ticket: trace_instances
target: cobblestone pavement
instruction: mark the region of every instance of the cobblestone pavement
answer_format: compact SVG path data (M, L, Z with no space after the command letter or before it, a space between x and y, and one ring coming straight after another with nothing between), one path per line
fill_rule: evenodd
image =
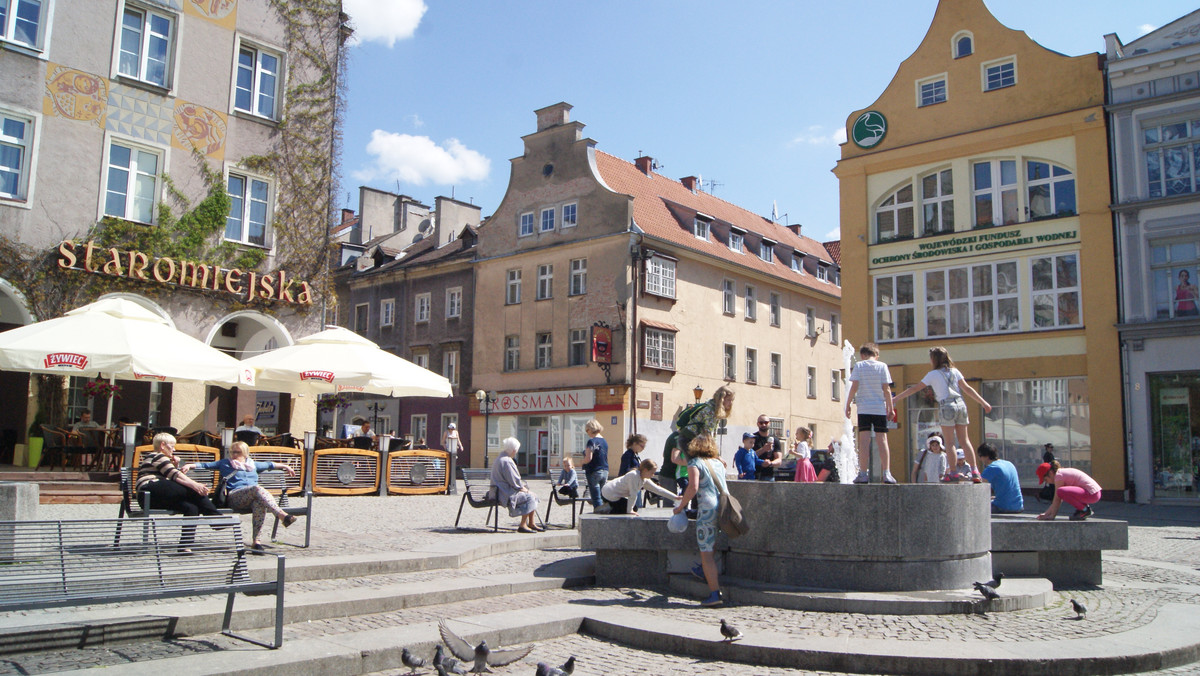
M288 641L491 612L564 603L624 605L655 615L716 626L722 616L742 629L769 630L797 638L845 636L915 641L1010 641L1098 637L1128 630L1153 620L1158 606L1168 602L1200 605L1200 508L1103 504L1102 516L1129 520L1130 550L1105 556L1105 586L1063 590L1047 608L983 615L896 616L809 612L751 606L732 606L720 609L701 609L695 601L664 590L587 588L543 591L289 625L284 634ZM455 496L423 496L419 498L318 498L315 510L313 551L295 553L300 556L401 551L471 534L448 529L459 498ZM797 674L818 672L773 668L769 669L654 653L607 643L589 636L573 635L541 643L521 667L508 667L500 673L528 673L538 660L558 665L573 653L581 660L575 674ZM67 668L127 663L245 647L241 643L216 635L93 649L57 651L0 658L0 673L46 673ZM369 587L463 576L531 570L556 561L585 555L575 549L553 549L504 555L476 561L460 569L288 584L290 591ZM92 505L42 505L38 518L112 517L108 504L100 514L86 514ZM1090 608L1087 620L1075 621L1068 598L1078 598ZM1200 674L1199 663L1153 673L1163 675ZM463 522L483 528L483 511L466 509ZM394 669L389 676L408 672Z

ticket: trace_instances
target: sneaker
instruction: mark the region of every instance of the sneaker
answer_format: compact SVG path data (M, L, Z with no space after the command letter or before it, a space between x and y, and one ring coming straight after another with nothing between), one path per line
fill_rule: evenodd
M1081 521L1086 519L1093 515L1090 506L1086 506L1084 510L1076 510L1073 515L1069 516L1069 520L1076 521Z
M975 470L971 474L971 479L972 483L977 484L982 483L982 479L979 471Z
M952 483L958 481L959 477L953 473L948 473L942 477L942 483Z
M723 598L721 592L718 590L711 593L705 600L701 602L701 606L710 607L718 606L723 604Z
M888 484L897 484L897 481L890 472L886 472L883 479L883 483Z
M856 477L853 481L854 484L869 484L869 471L861 471Z
M691 568L690 572L693 577L701 581L706 581L702 566L698 564L692 568Z

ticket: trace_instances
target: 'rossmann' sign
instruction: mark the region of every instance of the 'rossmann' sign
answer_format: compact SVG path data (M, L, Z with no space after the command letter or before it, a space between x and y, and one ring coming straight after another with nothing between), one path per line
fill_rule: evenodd
M523 392L500 394L494 405L492 413L505 414L591 410L595 408L595 391L591 389L538 392Z

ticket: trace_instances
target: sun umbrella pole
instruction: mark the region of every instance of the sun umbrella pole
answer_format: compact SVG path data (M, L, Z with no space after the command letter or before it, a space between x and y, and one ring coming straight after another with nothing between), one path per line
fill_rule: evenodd
M110 394L107 409L105 429L112 429L113 402L114 394ZM110 389L110 393L114 392L115 384L115 374L110 376L109 381Z

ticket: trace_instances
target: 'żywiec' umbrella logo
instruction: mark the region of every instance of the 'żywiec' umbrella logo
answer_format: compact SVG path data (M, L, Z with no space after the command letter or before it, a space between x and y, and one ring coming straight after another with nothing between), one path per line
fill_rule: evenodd
M84 355L75 353L60 352L47 354L44 360L44 368L73 368L81 370L85 369L88 363L88 357Z
M300 371L300 378L302 381L307 380L322 380L329 383L332 383L334 379L334 373L330 371L316 370Z

